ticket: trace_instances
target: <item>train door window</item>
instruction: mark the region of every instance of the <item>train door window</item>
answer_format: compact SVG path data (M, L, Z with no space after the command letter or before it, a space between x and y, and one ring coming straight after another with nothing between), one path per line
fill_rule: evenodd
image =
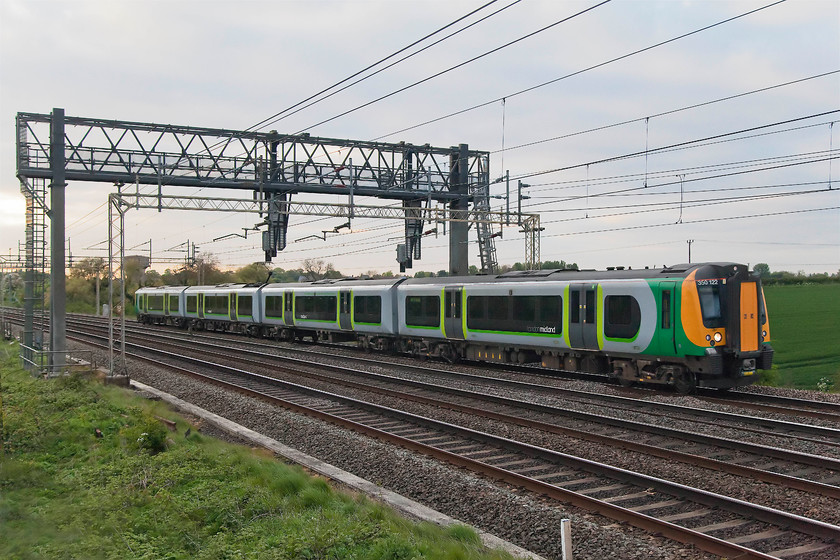
M461 318L461 298L459 292L445 291L445 318Z
M197 313L197 296L193 295L186 295L186 313Z
M596 307L595 294L595 290L587 290L585 298L586 303L585 304L586 309L585 316L585 322L589 324L594 324L595 322Z
M662 310L661 325L663 329L671 329L671 290L664 290L662 293Z
M285 309L287 312L291 312L293 308L293 297L291 292L287 292L284 298L285 305Z
M179 296L172 293L169 297L169 311L172 313L179 313Z
M344 314L350 314L350 292L342 292L340 295L340 312Z
M571 296L570 309L570 323L580 323L581 318L580 309L580 292L577 290L572 290L570 296Z
M143 309L142 305L143 299L143 298L142 294L135 294L135 306L138 311L142 311Z

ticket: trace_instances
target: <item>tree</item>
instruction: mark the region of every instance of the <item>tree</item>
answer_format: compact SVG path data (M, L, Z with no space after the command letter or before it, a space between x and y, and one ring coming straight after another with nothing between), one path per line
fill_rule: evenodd
M79 278L90 280L103 276L105 270L107 270L107 266L102 257L88 257L80 260L73 265L70 273L70 277Z
M754 272L759 274L760 278L765 279L770 276L770 268L768 264L764 263L759 263L754 266Z
M262 262L255 262L239 269L235 272L236 280L243 283L248 283L261 284L265 282L269 276L270 271L266 263Z
M326 278L340 278L341 274L336 271L332 263L328 263L322 259L306 259L302 262L304 274L311 280L314 281Z
M124 263L124 276L126 291L127 294L133 294L141 285L144 274L149 265L149 261L148 257L140 255L125 256Z

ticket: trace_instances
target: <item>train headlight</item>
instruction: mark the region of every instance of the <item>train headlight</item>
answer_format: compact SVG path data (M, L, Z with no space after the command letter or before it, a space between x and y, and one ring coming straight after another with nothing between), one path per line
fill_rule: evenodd
M768 331L764 330L762 332L762 337L766 338L767 336L767 332Z
M722 339L722 334L719 332L715 332L714 335L714 340L716 343L720 343Z

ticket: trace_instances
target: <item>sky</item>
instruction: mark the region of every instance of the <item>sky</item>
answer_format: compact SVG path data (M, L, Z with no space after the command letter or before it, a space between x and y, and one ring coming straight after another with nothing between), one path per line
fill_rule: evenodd
M771 271L837 272L840 268L840 161L840 18L838 0L738 1L579 1L498 0L446 31L451 32L509 5L505 10L352 87L270 126L282 133L308 132L315 136L447 146L463 145L491 152L490 173L494 180L509 171L514 197L518 179L528 184L522 211L541 215L540 260L565 260L586 268L663 266L701 260L769 264ZM15 115L19 112L50 113L55 107L75 116L244 130L483 6L488 0L217 1L213 0L89 1L0 0L0 255L16 255L24 237L24 202L15 168ZM229 269L264 260L258 236L217 238L254 226L256 215L134 209L126 214L126 253L146 254L151 240L153 268L177 267L188 239ZM395 249L403 234L402 222L355 219L351 230L317 239L296 240L334 228L345 219L291 216L287 248L271 261L274 268L298 269L304 259L324 260L346 275L399 270ZM74 258L107 255L107 196L112 184L72 182L67 186L66 232ZM442 234L423 239L423 257L407 272L447 270L449 239ZM517 227L504 227L495 243L501 265L525 261L525 239ZM566 19L561 23L391 97L321 125L313 125ZM470 231L470 264L480 265L475 233ZM327 196L296 195L297 202L334 202ZM491 184L491 196L505 197L505 182ZM683 37L679 37L765 6L759 11ZM504 198L493 198L494 209L506 206ZM441 32L408 52L444 36ZM196 189L182 189L175 194L196 194Z

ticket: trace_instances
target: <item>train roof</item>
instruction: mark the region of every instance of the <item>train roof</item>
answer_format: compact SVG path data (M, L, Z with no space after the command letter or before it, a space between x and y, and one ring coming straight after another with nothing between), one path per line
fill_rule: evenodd
M746 268L746 266L733 263L685 263L661 268L650 268L638 269L618 267L600 271L592 269L588 270L556 269L512 271L496 275L485 275L449 277L412 278L405 281L405 285L441 284L439 283L460 284L504 282L549 281L572 281L617 280L671 278L685 278L694 271L702 268L719 269L723 275L723 269L729 270L734 266Z
M637 269L620 267L610 268L604 271L589 269L580 270L568 269L554 269L511 271L496 275L455 276L416 278L397 277L387 278L349 278L327 279L305 282L258 284L223 284L211 286L166 286L141 288L141 290L157 290L188 289L188 291L226 289L263 288L271 291L287 289L328 286L337 287L377 286L410 285L460 284L504 282L559 281L587 281L671 278L675 279L684 278L696 271L703 269L697 278L729 277L737 270L748 270L746 265L729 262L711 262L709 263L685 263L659 268L649 268Z

